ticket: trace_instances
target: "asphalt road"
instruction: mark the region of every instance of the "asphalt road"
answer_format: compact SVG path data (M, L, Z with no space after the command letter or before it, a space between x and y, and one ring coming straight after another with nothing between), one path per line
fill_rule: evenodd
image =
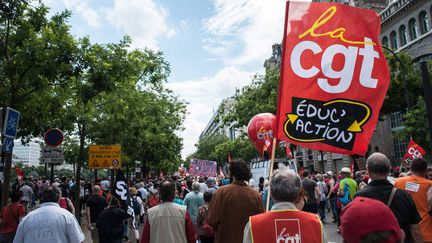
M336 223L332 223L330 218L330 222L327 222L323 224L327 240L330 243L342 243L342 238L340 234L338 233L337 232L337 225Z

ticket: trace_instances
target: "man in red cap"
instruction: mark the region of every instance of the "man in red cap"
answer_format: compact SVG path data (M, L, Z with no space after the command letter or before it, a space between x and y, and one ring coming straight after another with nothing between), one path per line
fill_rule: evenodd
M403 232L399 227L398 221L391 210L383 203L377 200L363 197L356 197L353 201L348 204L342 211L340 218L341 218L341 228L340 226L341 233L346 243L372 242L391 243L402 243L404 240L404 236Z
M398 190L386 179L389 173L391 168L389 159L383 153L374 153L366 160L366 165L368 173L372 181L363 189L357 192L356 197L359 196L366 197L378 200L388 205L398 220L400 228L404 230L405 236L405 243L409 243L414 242L414 243L423 242L422 239L419 227L419 223L422 219L417 211L415 204L411 196L403 190Z

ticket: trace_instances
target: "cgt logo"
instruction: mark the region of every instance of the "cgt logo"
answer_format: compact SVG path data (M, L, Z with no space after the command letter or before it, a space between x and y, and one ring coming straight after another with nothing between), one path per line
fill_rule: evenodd
M258 130L257 135L258 140L265 140L267 136L271 139L273 139L273 131L271 130L266 131L264 127L262 125L261 128Z
M301 237L300 224L298 219L275 219L275 221L276 243L301 243Z
M413 147L412 147L408 149L408 154L410 154L412 158L423 158L422 153L418 150Z

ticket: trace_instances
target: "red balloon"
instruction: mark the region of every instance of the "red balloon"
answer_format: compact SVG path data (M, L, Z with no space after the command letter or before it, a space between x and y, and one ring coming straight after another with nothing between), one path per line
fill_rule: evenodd
M248 128L248 136L251 141L259 152L261 154L263 154L266 140L270 140L270 144L267 149L271 155L272 146L271 145L273 141L274 132L276 129L276 116L270 113L261 113L256 115L249 121Z

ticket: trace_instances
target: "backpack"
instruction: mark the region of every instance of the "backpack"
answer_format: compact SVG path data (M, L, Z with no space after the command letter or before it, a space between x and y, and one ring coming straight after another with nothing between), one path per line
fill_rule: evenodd
M151 208L155 206L159 205L160 201L158 196L155 194L151 194L149 199L148 204L149 208Z
M350 189L348 185L347 185L344 180L344 194L341 198L340 196L340 201L342 204L347 205L351 200L349 196Z
M202 235L206 237L213 237L215 236L215 232L213 228L207 223L207 209L204 207L203 207L206 212L206 218L205 216L204 221L202 229Z
M135 215L140 215L141 213L141 206L137 199L137 197L133 197L132 200L132 204Z

